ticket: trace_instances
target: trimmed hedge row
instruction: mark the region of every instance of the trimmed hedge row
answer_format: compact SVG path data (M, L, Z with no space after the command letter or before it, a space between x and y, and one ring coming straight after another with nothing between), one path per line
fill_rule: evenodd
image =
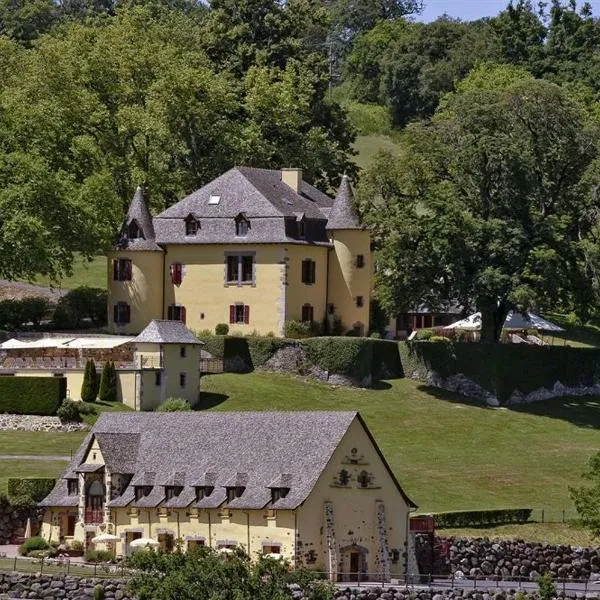
M530 520L532 509L493 509L489 510L459 511L436 513L431 516L433 516L436 528L451 528L474 527L493 525L517 523L518 524L526 523Z
M308 362L328 372L352 377L356 379L362 379L370 375L375 379L386 377L403 377L403 371L397 342L367 338L337 337L321 337L302 339L303 340L257 336L239 337L204 335L199 338L205 342L205 350L217 358L243 361L249 371L262 366L280 349L286 347L300 347L304 350Z
M6 413L28 415L54 416L66 396L67 388L67 381L65 377L43 377L9 376L0 378L0 413Z
M482 344L454 342L450 343L417 342L399 343L404 370L407 376L425 380L428 371L433 371L445 378L461 373L497 397L500 402L505 402L515 390L526 394L541 388L551 389L558 380L567 387L578 387L589 386L600 383L600 349L561 347L548 346L544 347L512 344Z
M9 478L7 486L8 496L10 499L25 496L29 496L34 502L39 502L49 494L57 481L51 478Z

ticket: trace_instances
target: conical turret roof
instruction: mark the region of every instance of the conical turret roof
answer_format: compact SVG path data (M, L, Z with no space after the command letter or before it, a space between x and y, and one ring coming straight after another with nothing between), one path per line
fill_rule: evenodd
M329 214L327 225L328 230L360 229L364 228L360 224L358 215L354 209L353 204L353 194L348 176L344 173L339 190Z
M146 202L143 188L138 186L135 193L122 226L117 246L121 249L125 248L133 250L162 250L155 242L155 234L152 217L150 213ZM135 222L139 233L138 237L130 237L131 224Z

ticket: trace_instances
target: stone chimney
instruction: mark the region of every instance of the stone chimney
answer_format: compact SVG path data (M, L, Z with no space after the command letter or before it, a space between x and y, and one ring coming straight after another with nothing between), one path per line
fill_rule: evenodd
M302 176L302 169L296 168L286 168L281 170L281 176L282 182L292 188L295 192L299 194L301 190Z

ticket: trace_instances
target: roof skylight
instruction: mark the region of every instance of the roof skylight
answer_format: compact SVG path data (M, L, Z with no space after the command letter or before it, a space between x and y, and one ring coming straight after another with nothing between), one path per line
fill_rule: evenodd
M222 196L213 194L212 196L211 194L208 204L211 205L218 205L220 202L221 197Z

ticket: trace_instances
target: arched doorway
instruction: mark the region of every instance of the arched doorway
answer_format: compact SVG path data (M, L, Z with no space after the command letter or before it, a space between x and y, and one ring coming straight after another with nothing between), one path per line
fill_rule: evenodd
M342 568L339 577L339 581L363 581L367 579L367 559L368 549L357 544L353 544L342 548L341 547L340 552Z
M98 480L94 480L88 487L86 497L85 522L92 524L103 523L104 485Z

